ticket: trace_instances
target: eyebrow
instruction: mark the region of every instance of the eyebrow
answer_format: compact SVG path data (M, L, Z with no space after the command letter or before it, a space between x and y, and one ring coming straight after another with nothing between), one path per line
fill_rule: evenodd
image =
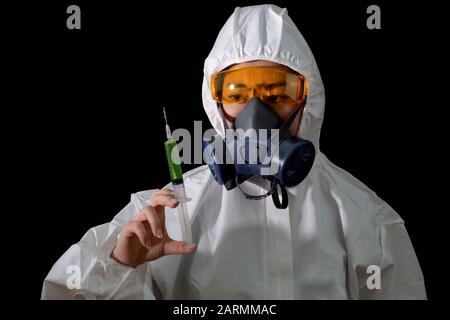
M286 81L280 81L280 82L268 84L264 83L260 84L265 88L272 88L281 86L285 86L286 85Z
M235 88L245 88L246 86L245 84L239 83L226 83L225 86L228 87L231 85L234 85Z
M265 88L272 88L281 86L285 86L286 85L286 81L279 81L281 82L273 83L269 83L271 84L266 83L262 83L261 86L263 86ZM246 86L245 84L239 83L228 83L224 85L228 87L231 85L234 85L236 89L237 88L245 88Z

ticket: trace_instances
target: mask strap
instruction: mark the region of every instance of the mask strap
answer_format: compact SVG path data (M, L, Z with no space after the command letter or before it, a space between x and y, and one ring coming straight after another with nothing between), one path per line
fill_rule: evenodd
M271 195L275 207L279 209L286 209L288 205L288 196L286 188L279 183L275 177L268 178L271 182L270 188L268 192L262 195L254 196L256 195L251 195L247 193L243 190L241 186L241 181L240 183L239 178L236 174L235 178L235 182L238 187L242 193L247 199L256 200L261 200ZM280 188L281 192L281 203L280 198L278 188Z
M242 193L245 197L245 198L255 200L260 200L265 198L273 194L276 190L277 183L276 179L268 179L271 181L271 185L269 190L265 194L256 196L255 195L251 195L247 193L243 190L241 186L241 182L239 180L239 176L237 175L235 175L235 182L237 186Z
M283 124L279 130L280 137L283 138L285 135L290 126L300 110L305 106L307 98L307 96L305 96L305 98L301 104L292 112Z
M277 186L272 194L272 199L274 204L276 208L281 209L286 209L288 205L288 195L285 187L280 184L277 182L276 184ZM278 190L278 187L280 187L281 191L281 204L280 202Z
M223 107L222 103L217 103L219 108L222 111L222 115L224 122L225 129L229 129L227 122L224 120L227 120L234 124L236 118L231 116L231 115L227 113Z
M286 188L282 185L279 182L274 176L273 179L275 182L275 186L273 192L271 193L273 202L276 208L281 209L286 209L288 205L288 196ZM291 113L285 122L284 122L279 131L279 134L282 139L284 138L287 131L290 126L300 110L306 105L307 95L305 98L301 104ZM281 192L281 203L279 195L278 188L280 188Z

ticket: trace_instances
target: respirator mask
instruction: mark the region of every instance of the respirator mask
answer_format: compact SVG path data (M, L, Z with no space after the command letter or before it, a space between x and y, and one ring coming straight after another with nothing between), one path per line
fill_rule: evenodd
M286 188L298 185L308 174L313 164L315 156L315 150L313 144L309 141L289 134L288 129L296 117L306 104L307 84L304 77L289 68L280 66L256 66L222 71L214 74L211 79L211 95L218 104L224 118L233 123L230 129L224 120L226 130L225 139L218 135L202 141L203 155L216 181L228 190L238 187L246 198L256 200L271 196L276 207L282 209L288 207L288 197ZM245 106L235 119L223 110L223 104ZM253 192L243 184L247 179L263 188L264 193ZM284 122L278 114L289 112Z

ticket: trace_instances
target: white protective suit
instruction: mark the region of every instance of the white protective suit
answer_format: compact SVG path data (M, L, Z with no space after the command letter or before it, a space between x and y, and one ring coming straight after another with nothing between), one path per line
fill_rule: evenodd
M131 195L131 201L111 222L92 228L57 261L43 283L42 299L70 299L74 298L105 299L426 299L423 275L402 219L395 211L362 183L345 171L332 164L319 149L319 135L324 113L325 99L323 84L314 58L306 42L284 9L271 5L237 8L222 29L204 66L203 97L204 108L214 128L223 135L224 126L216 104L210 93L210 78L213 73L232 64L255 60L269 60L283 64L306 76L309 82L308 100L304 110L298 135L313 142L317 152L315 162L309 174L301 184L289 189L289 208L282 210L275 208L271 197L261 200L246 200L238 189L227 191L214 180L207 166L201 166L184 175L188 196L194 199L188 204L194 241L198 244L198 252L188 255L171 255L131 268L119 264L109 257L122 226L145 206L153 191L143 191ZM176 240L181 238L177 212L166 207L166 223L169 235ZM66 283L69 265L78 265L81 271L81 290L67 290ZM367 270L370 265L380 266L381 288L369 290L366 284L373 271Z

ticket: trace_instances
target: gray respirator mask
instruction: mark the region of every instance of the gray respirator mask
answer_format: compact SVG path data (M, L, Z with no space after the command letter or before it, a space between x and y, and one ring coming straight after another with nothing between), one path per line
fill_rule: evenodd
M286 188L296 186L304 180L312 167L315 157L315 149L312 142L289 134L288 129L306 102L306 98L284 121L274 112L270 106L261 101L259 97L253 97L246 105L235 120L232 129L234 134L230 137L227 133L225 141L218 134L202 142L204 157L216 181L228 190L238 187L247 199L257 200L272 196L275 207L283 209L288 207L288 197ZM266 193L256 195L249 192L241 185L247 180L265 181ZM224 121L227 130L226 122Z

